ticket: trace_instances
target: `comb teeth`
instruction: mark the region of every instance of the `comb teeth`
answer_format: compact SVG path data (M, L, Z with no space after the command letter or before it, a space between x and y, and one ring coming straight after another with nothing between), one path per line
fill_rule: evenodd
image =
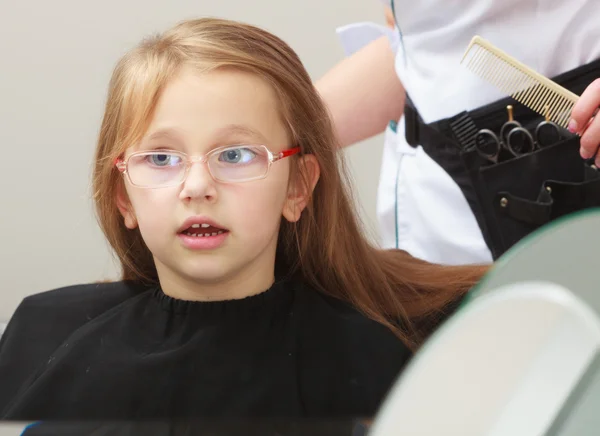
M457 141L462 146L464 150L469 150L475 147L475 139L479 130L471 117L466 112L462 112L451 119L449 123Z
M466 63L466 67L478 76L499 88L500 90L534 111L546 117L561 127L566 128L569 121L572 109L579 97L575 94L562 87L528 67L494 46L479 36L475 36L469 45L460 63Z

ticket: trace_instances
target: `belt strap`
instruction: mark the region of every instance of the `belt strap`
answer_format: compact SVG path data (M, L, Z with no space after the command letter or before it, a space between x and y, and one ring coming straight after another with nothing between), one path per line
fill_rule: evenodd
M414 147L422 145L426 152L441 142L447 143L450 141L460 150L468 149L474 145L474 136L481 127L497 129L507 120L506 106L510 104L514 106L514 114L517 119L532 120L540 116L524 105L519 104L510 97L499 100L471 111L464 111L452 117L444 119L428 124L424 123L413 102L407 94L404 113L407 143ZM600 59L597 60L554 77L552 80L573 92L580 95L591 82L600 76Z

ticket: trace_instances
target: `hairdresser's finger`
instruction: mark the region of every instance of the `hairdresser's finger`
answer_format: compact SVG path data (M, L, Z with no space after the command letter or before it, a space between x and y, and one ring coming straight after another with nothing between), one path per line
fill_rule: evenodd
M600 79L597 79L586 88L581 96L574 106L571 115L571 119L568 125L568 128L571 133L577 133L581 134L587 125L590 119L600 105Z
M595 117L582 134L580 142L581 145L580 152L582 158L587 159L591 158L595 156L598 150L598 146L600 145L600 117Z

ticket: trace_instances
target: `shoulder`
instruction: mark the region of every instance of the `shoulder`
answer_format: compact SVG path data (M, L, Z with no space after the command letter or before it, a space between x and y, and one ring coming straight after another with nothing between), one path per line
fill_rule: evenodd
M330 307L331 315L329 321L330 333L324 335L332 341L336 340L339 352L348 357L351 366L367 371L376 370L383 371L395 376L410 358L413 354L400 338L386 326L370 318L349 303L328 296L322 295L322 299Z
M86 317L96 315L148 289L140 283L124 281L115 282L108 282L74 285L43 292L26 297L19 306L15 315L30 311L41 311L45 313L50 310L63 311L65 315L72 314L74 309L89 311Z
M412 352L389 328L369 318L347 302L326 295L304 286L302 299L306 300L305 309L301 315L299 349L303 371L306 376L303 389L310 403L319 404L329 396L323 391L328 389L335 400L330 402L330 407L322 409L335 414L369 415L374 413L400 373L412 356Z
M41 341L49 347L60 341L74 330L114 307L141 293L146 288L138 283L120 281L116 282L75 285L56 289L28 296L22 301L11 318L0 341L0 356L5 348L23 340L29 343L35 343Z
M121 282L75 285L44 292L26 297L12 316L0 340L0 385L4 386L0 394L0 411L8 396L15 393L19 386L40 367L71 333L98 316L141 293L147 288L136 282Z
M324 338L333 336L344 341L341 345L354 346L359 343L363 347L377 347L384 344L388 344L401 349L405 349L401 340L387 327L365 315L350 303L320 292L307 285L300 285L308 314L308 323L315 325L314 330L319 329Z

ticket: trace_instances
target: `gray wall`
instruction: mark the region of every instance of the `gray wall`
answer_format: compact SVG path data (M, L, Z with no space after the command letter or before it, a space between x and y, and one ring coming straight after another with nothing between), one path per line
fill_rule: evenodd
M383 6L378 0L253 0L204 1L108 0L97 2L68 0L38 1L5 0L0 2L0 142L3 158L1 174L0 241L1 288L0 293L0 321L6 321L24 296L60 286L116 277L116 268L94 218L90 200L89 177L95 141L110 73L119 56L146 35L166 28L183 19L201 16L215 16L241 20L264 27L286 40L300 55L313 78L318 78L344 56L335 33L335 26L363 20L384 23ZM376 233L375 214L375 196L381 156L381 138L377 137L355 146L347 152L367 230Z

